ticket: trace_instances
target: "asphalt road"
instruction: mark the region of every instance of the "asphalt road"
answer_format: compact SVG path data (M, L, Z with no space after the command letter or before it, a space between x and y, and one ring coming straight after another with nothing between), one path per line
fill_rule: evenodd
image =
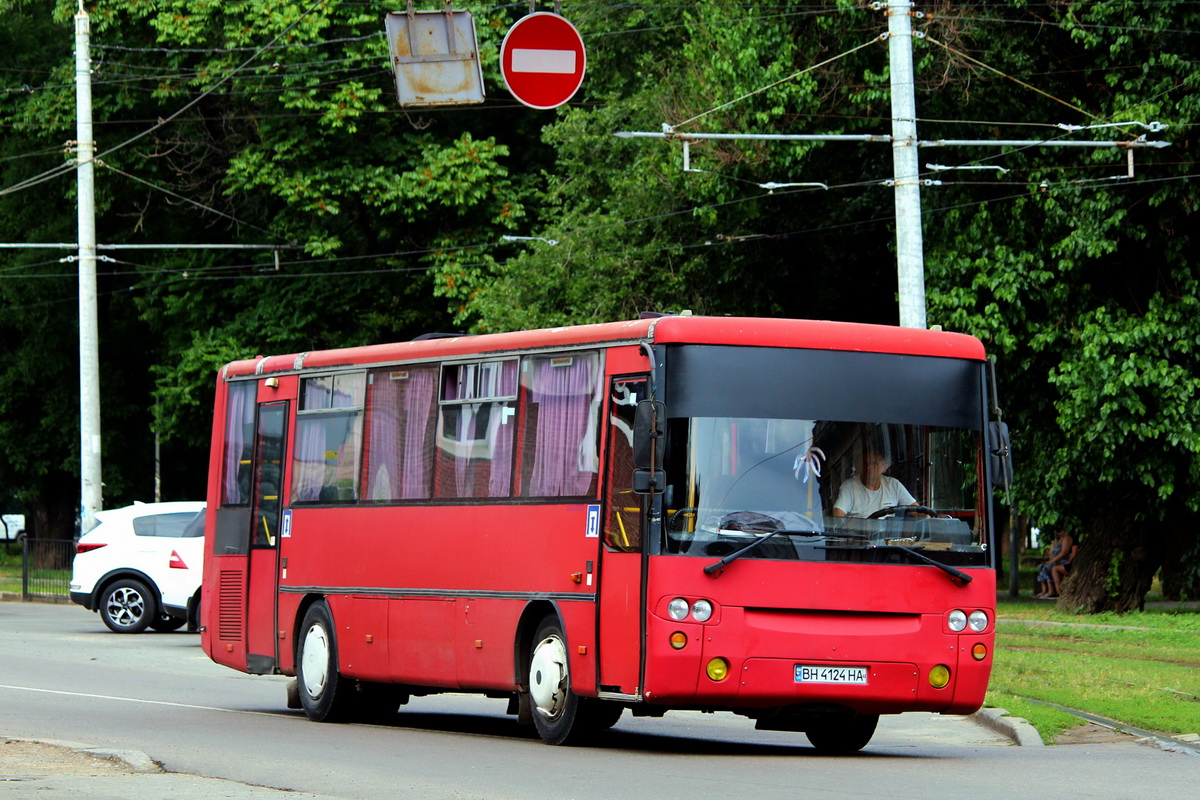
M196 634L109 634L96 616L76 606L0 603L0 737L68 740L98 747L144 752L168 770L335 798L475 798L532 800L574 798L773 798L921 798L950 792L981 800L1019 797L1138 798L1192 786L1200 763L1193 757L1134 742L1023 748L965 719L921 714L884 718L872 743L856 757L817 756L800 734L754 732L752 724L736 716L674 712L661 719L633 719L627 714L597 747L548 748L504 714L505 702L463 695L414 698L389 725L315 724L284 707L284 678L247 676L210 663L199 648ZM22 796L22 786L0 781L0 798ZM223 790L218 797L258 797L261 790L246 788L244 794Z

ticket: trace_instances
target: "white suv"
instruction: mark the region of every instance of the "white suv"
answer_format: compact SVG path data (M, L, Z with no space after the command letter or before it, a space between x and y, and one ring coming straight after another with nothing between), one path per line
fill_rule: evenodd
M99 613L106 626L116 633L138 633L149 627L158 631L173 631L187 623L196 628L202 571L204 502L166 502L162 503L140 503L122 508L96 512L98 524L77 541L70 591L72 601Z

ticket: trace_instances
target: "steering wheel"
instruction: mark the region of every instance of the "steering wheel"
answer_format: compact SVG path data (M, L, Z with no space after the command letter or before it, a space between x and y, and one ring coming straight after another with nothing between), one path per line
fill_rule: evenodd
M870 519L877 519L887 515L896 513L902 511L913 513L925 514L931 517L937 516L937 512L932 508L922 505L894 505L882 508L872 513L865 518Z
M699 510L694 507L686 507L678 509L669 516L667 524L666 531L670 531L674 530L674 525L678 517L687 513L696 514Z

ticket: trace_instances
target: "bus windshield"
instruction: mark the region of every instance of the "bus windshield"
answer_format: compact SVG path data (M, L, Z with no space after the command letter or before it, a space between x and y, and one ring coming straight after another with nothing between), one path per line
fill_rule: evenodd
M662 552L722 558L765 535L783 529L744 557L752 558L918 564L924 555L953 566L990 566L981 441L983 402L981 365L960 359L880 353L693 345L668 348L666 389L667 427Z
M674 476L667 490L663 552L712 558L729 555L769 535L771 540L746 551L746 557L814 561L849 561L873 563L923 563L895 550L908 547L947 565L983 566L986 558L978 465L979 437L976 431L927 425L768 418L700 417L670 421L667 474Z

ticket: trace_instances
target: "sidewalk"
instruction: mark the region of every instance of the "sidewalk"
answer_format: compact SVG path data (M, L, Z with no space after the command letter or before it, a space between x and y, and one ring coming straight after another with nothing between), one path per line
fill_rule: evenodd
M0 739L0 798L75 800L93 800L97 798L171 798L175 800L211 800L215 798L235 800L345 800L329 796L260 787L219 779L163 771L161 766L139 751L103 750L72 742L11 739Z

